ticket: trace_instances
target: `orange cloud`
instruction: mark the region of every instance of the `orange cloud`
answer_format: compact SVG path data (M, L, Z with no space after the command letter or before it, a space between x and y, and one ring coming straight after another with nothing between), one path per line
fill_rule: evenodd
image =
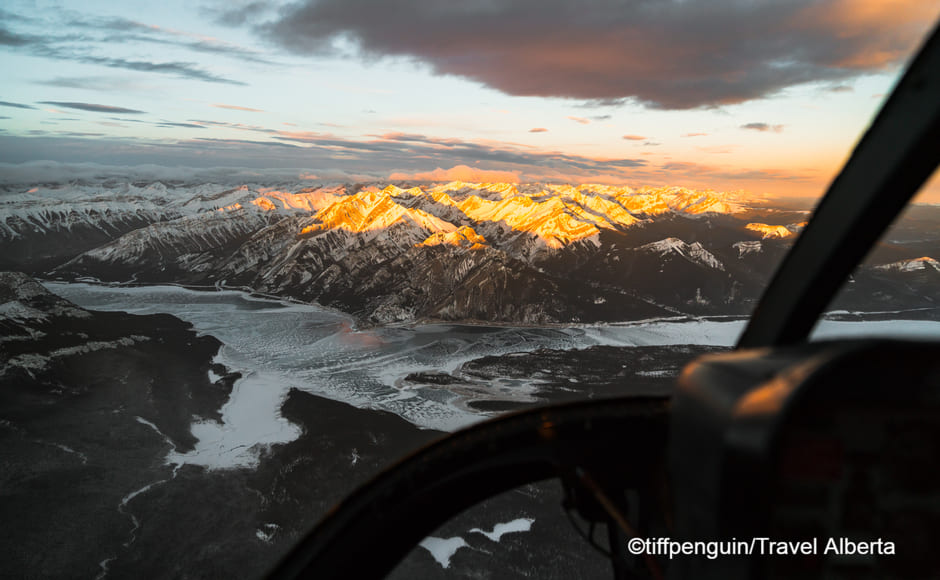
M539 127L535 128L533 128L528 131L531 133L538 133L547 132L548 130L547 128Z
M702 136L706 136L709 134L702 132L694 132L692 133L688 133L681 136L684 137L693 137Z
M648 138L647 137L639 135L631 134L627 134L629 135L623 135L622 139L626 140L635 141L644 141Z
M215 103L211 105L212 107L233 110L252 112L265 112L265 111L258 109L226 104Z
M489 182L520 183L520 176L518 172L510 171L486 170L470 167L466 165L458 165L447 170L438 168L432 171L412 173L395 172L388 176L390 180L444 181Z
M568 116L567 118L580 124L588 124L591 122L589 119L581 117L572 116Z
M310 131L293 131L279 130L275 132L278 138L291 141L300 142L313 142L325 139L330 137L330 135L322 133Z
M910 51L911 38L917 38L927 23L935 21L937 16L937 3L918 0L836 0L826 3L812 4L797 14L794 20L798 27L805 29L826 29L836 31L840 40L850 42L860 39L866 39L865 44L860 43L857 50L845 54L835 61L836 66L861 70L883 69L904 58Z

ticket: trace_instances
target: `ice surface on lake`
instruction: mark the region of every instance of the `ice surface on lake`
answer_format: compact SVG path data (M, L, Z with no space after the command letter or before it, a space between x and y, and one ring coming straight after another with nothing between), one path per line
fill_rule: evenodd
M525 328L438 324L410 327L387 327L356 331L347 316L316 307L256 299L235 291L199 292L171 286L120 288L82 284L49 284L49 288L86 308L125 311L138 314L169 313L193 324L198 332L214 336L225 344L217 361L245 375L237 384L231 400L223 410L225 424L200 423L193 429L201 439L220 440L222 433L237 428L228 421L242 415L246 425L259 423L261 415L278 406L292 387L365 408L374 408L393 412L421 427L448 430L460 428L489 416L455 403L457 395L443 388L430 392L401 386L401 380L410 373L433 371L451 372L467 361L483 356L548 348L576 348L607 342L589 337L583 328ZM273 435L261 443L276 443L278 435L290 437L283 425L271 425L263 432ZM516 394L526 401L532 390L521 386ZM236 443L251 446L251 436ZM239 406L250 404L250 410L239 411Z
M382 327L358 331L346 315L318 307L254 298L238 291L200 292L174 286L114 287L86 284L47 283L49 289L85 308L142 314L169 313L192 324L199 333L212 335L224 344L216 361L242 374L222 412L222 422L207 421L194 424L192 429L199 442L191 453L172 452L169 463L191 463L213 468L252 467L266 446L295 440L301 430L282 417L279 408L292 387L360 407L390 411L421 427L452 431L490 416L466 405L466 397L486 398L487 393L465 388L406 388L401 379L413 372L455 372L463 363L483 356L532 351L542 348L568 349L602 345L626 346L691 344L733 346L746 323L740 320L660 320L631 323L539 328L445 324ZM865 335L940 336L940 321L823 322L813 336L817 338ZM528 401L536 385L515 385L509 390L499 381L492 381L500 399Z

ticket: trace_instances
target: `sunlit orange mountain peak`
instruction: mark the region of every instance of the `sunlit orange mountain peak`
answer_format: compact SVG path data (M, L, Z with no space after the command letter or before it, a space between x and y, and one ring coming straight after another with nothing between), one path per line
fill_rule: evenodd
M276 211L280 210L291 211L303 211L312 213L326 207L335 201L341 192L338 188L319 188L294 193L276 190L262 191L263 195L251 200L251 204L265 211Z
M451 193L455 193L457 194L475 189L474 184L466 183L462 181L454 181L443 183L433 184L429 187L429 191L434 192Z
M310 217L297 227L304 236L337 229L355 233L371 232L370 239L378 232L396 226L396 243L435 245L442 243L464 248L479 244L507 249L513 256L530 258L539 252L559 250L579 241L597 245L602 231L624 232L638 225L657 220L661 215L674 214L696 217L714 214L735 214L747 210L746 199L737 193L694 190L682 187L634 188L599 184L517 183L451 181L443 184L425 183L411 186L400 184L374 183L357 186L342 185L307 188L297 191L283 191L277 188L241 189L229 193L223 210L258 212L274 220L276 215ZM793 226L769 226L758 224L763 237L785 237L795 230ZM465 226L486 240L468 242L470 238L446 236Z
M596 192L592 195L587 195L581 190L572 186L549 186L548 190L564 199L574 202L575 206L568 206L582 218L595 221L599 226L615 230L614 226L631 226L640 220L633 215L614 198L609 197L605 194Z
M481 249L486 247L486 241L484 237L479 235L470 226L462 226L456 230L447 233L439 232L433 234L423 241L420 245L427 246L448 245L468 248L474 250Z
M601 230L626 231L637 224L667 213L678 213L695 216L719 213L732 214L745 211L739 195L674 187L632 189L627 186L481 182L452 181L448 183L419 185L408 188L393 184L372 184L361 187L353 194L329 192L314 199L319 205L314 222L303 229L305 234L337 228L353 232L367 232L405 222L413 223L428 236L438 232L448 234L463 226L469 226L491 244L495 241L505 245L507 235L528 234L545 249L556 250L582 240L597 245ZM522 254L528 255L538 248L515 245ZM300 201L289 200L294 208L299 208ZM275 197L272 192L264 198L271 201Z
M252 204L261 209L265 211L275 211L279 208L274 202L269 199L265 197L259 197L251 201Z
M419 186L412 187L408 189L404 189L393 185L390 185L381 191L388 193L392 197L399 198L406 201L410 199L421 198L427 199L440 204L456 207L458 205L456 201L449 196L447 192L440 188L434 187L425 189Z
M482 190L499 194L504 197L519 195L520 192L515 184L507 183L483 183L478 184Z
M419 187L416 186L408 189L404 189L392 184L391 184L382 189L382 192L394 197L405 196L419 196L424 195L424 191Z
M671 211L692 215L699 215L709 213L732 214L741 212L745 209L741 202L739 194L721 192L693 190L676 186L655 188L644 187L634 192L625 192L617 196L616 200L631 212L652 215L656 215Z
M605 195L612 198L622 195L636 193L632 187L624 185L594 184L590 183L585 183L576 187L581 191L586 191L594 194ZM562 188L573 187L568 185L556 185L553 187L558 187Z
M540 237L550 248L557 249L564 247L576 241L586 240L591 242L595 245L599 245L598 237L600 230L595 226L580 220L576 217L566 212L556 214L540 223L530 231Z
M519 191L516 185L511 183L487 182L470 183L461 181L454 181L434 186L433 185L432 190L450 193L453 192L460 193L468 191L486 192L496 194L504 198L509 196L518 195Z
M624 193L616 197L617 202L621 205L628 211L634 214L648 215L653 216L664 214L670 211L670 206L662 196L650 194Z
M383 191L378 191L370 189L342 198L315 214L314 218L317 222L302 229L301 234L310 234L325 230L341 229L353 232L363 232L387 229L399 223L410 223L432 233L453 231L458 227L419 209L407 208L397 203L393 197Z
M453 199L450 195L443 191L437 191L433 189L426 192L425 191L425 195L434 201L441 204L448 206L457 207L459 203Z
M795 235L794 232L785 226L779 225L770 225L762 223L750 223L745 226L748 230L757 232L761 234L763 239L770 238L786 238Z
M551 197L546 201L540 202L524 195L509 196L500 201L493 201L474 196L468 197L457 206L467 217L478 222L497 222L512 230L526 232L537 235L548 247L557 249L576 241L595 236L599 233L595 216L588 215L586 220L577 213L585 214L577 207L574 212L560 197Z

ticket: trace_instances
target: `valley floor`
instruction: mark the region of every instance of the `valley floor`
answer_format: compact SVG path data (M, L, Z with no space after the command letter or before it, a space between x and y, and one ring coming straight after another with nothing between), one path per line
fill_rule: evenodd
M545 328L438 324L353 331L346 316L310 307L254 299L235 292L198 293L173 287L125 288L52 284L47 286L85 308L113 310L76 318L50 316L28 328L24 318L8 318L23 338L5 342L0 388L0 497L5 524L0 535L0 576L201 578L260 577L331 505L394 460L456 428L508 410L585 398L668 393L680 368L694 356L731 347L743 322L715 320ZM394 577L560 578L605 576L610 565L582 542L561 511L558 484L540 484L503 494L448 523L401 565ZM939 321L826 322L820 334L891 329L938 334ZM109 345L95 350L79 348L90 343Z

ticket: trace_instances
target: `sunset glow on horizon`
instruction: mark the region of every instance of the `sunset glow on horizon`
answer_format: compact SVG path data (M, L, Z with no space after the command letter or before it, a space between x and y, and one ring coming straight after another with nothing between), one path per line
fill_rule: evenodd
M133 2L12 0L0 8L0 65L5 81L0 94L0 180L7 182L145 166L168 178L210 168L241 168L275 180L424 182L428 181L588 183L642 187L676 186L777 196L815 197L823 193L940 13L938 4L916 0L668 1L652 4L597 0L584 4L557 0L444 3L366 0L168 1L157 4ZM940 203L940 181L936 177L919 200Z

